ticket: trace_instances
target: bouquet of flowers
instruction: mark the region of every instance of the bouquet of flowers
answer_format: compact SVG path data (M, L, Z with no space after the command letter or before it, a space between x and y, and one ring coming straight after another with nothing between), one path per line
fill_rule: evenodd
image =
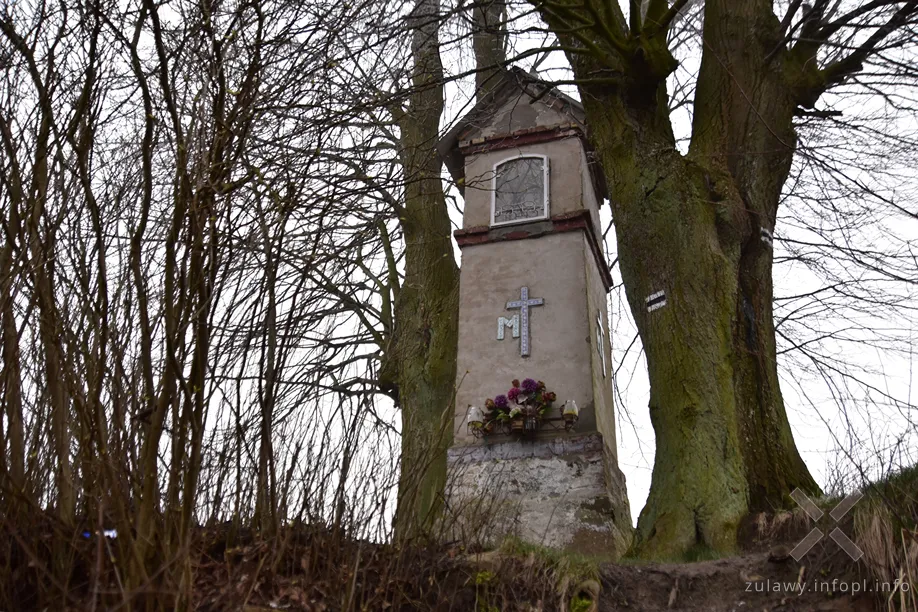
M541 419L550 409L557 398L554 392L547 390L544 383L527 377L521 382L516 379L512 381L512 385L508 392L486 400L484 415L485 425L492 421L517 423L521 421L524 429L529 430L535 429Z

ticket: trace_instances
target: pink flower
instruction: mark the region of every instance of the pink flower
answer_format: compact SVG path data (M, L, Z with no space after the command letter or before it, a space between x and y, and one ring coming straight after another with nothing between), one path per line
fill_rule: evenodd
M507 396L509 400L516 402L520 394L521 390L517 387L513 387L508 391Z

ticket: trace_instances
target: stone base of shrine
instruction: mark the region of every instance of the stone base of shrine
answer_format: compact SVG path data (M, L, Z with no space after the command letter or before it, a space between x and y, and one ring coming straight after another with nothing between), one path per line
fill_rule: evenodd
M599 433L545 439L496 442L450 448L448 457L450 478L447 493L446 525L450 537L466 544L491 548L508 536L515 536L527 542L553 548L618 559L631 544L632 530L624 478Z

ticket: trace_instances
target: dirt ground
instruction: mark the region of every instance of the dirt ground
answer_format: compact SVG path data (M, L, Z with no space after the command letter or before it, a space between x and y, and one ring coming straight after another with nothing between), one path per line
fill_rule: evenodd
M493 612L570 612L572 599L583 592L591 596L577 607L575 612L630 611L704 611L708 612L793 611L858 612L885 608L881 592L890 593L889 585L878 585L867 577L863 563L855 563L827 537L797 563L788 552L811 527L803 522L773 518L753 525L743 534L742 553L734 557L684 563L603 563L562 553L548 554L541 548L464 553L450 545L396 549L390 546L352 540L322 527L292 526L272 540L259 540L244 532L230 536L223 527L200 530L193 558L194 584L191 608L203 612L284 610L288 612L328 612L346 610ZM84 610L117 608L130 595L139 605L172 592L157 588L129 594L120 591L114 570L102 574L98 583L93 581L93 543L81 541L67 602L45 605L40 599L53 603L55 595L30 563L14 563L18 577L5 587L17 589L14 609Z
M740 529L739 542L742 552L734 557L689 563L627 565L623 564L608 564L601 566L602 586L599 610L742 612L753 611L801 612L806 611L858 612L883 609L882 602L893 590L894 585L879 584L867 574L863 565L855 562L830 539L826 537L797 562L790 555L790 551L814 527L801 514L782 513L778 515L761 515L748 517ZM852 528L849 520L841 527L849 533Z
M757 553L751 555L685 564L606 565L601 568L602 590L599 609L604 612L613 610L742 612L751 611L819 611L858 612L876 609L877 599L862 592L874 586L871 581L851 575L840 578L823 569L810 573L807 567L791 560L776 563L768 560L768 553ZM855 588L860 591L854 598L851 593Z

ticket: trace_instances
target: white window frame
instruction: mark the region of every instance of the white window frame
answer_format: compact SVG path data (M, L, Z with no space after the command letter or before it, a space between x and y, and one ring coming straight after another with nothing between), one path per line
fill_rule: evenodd
M492 181L491 200L490 225L493 227L526 223L542 220L549 218L549 210L550 206L549 195L550 191L549 178L550 174L549 169L549 159L546 155L538 154L522 154L505 158L495 163L492 170L493 177ZM517 161L523 159L532 159L534 158L541 159L543 163L543 190L544 211L542 216L523 219L499 222L495 222L497 184L498 170L499 166L512 161Z

